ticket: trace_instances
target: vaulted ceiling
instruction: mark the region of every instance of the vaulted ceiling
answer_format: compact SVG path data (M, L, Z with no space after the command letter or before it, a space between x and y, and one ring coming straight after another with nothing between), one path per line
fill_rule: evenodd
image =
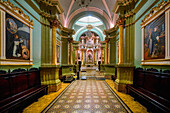
M111 15L109 16L113 16L112 10L115 2L115 0L92 0L92 1L89 5L89 7L94 7L99 8L104 11L109 15L107 16ZM76 10L80 8L80 7L77 2L74 1L76 0L59 0L61 5L64 10L65 17L67 15L69 15Z
M106 20L107 22L108 20L109 26L110 27L114 27L110 25L111 23L112 25L113 19L113 12L112 12L114 5L116 1L117 0L92 0L88 7L86 8L81 8L78 3L74 0L59 0L59 1L61 5L64 10L63 16L62 18L64 19L64 23L66 27L69 27L69 25L68 25L71 21L72 19L79 18L75 16L79 14L79 13L86 12L87 14L87 11L92 12L99 13L99 15L103 16ZM103 17L99 18L102 19L102 18ZM86 0L84 1L86 2ZM87 0L88 1L90 0Z

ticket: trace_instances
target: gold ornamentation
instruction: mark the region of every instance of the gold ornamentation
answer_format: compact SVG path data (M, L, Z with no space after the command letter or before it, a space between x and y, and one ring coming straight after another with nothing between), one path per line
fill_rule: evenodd
M51 22L52 26L58 27L59 26L59 22L57 18L52 19L51 17L49 20Z
M129 5L133 3L135 3L139 0L128 0L127 2L127 0L123 2L124 7L125 6Z
M1 3L11 10L12 11L13 11L21 16L25 19L29 21L30 21L30 20L29 16L24 13L23 12L21 9L15 6L13 5L15 4L10 4L12 3L8 0L3 2L2 0Z
M163 7L170 3L170 1L164 1L162 0L161 3L156 6L150 10L150 13L145 16L144 21L143 19L141 25L144 25L146 21L150 19L150 17L154 15L160 10L163 8L165 8Z
M102 32L106 35L109 34L113 32L117 32L117 31L119 28L117 25L115 26L114 27L107 30L105 30Z
M42 11L40 14L41 15L48 18L50 17L50 14L47 13Z
M119 26L124 24L124 21L127 19L125 17L120 15L117 21L116 20L116 24L120 25Z
M89 24L89 25L86 26L86 29L90 30L93 29L93 26Z
M131 16L135 15L134 11L132 11L128 12L125 16L126 18Z
M75 31L72 29L67 28L62 26L61 31L67 33L71 35L75 34Z

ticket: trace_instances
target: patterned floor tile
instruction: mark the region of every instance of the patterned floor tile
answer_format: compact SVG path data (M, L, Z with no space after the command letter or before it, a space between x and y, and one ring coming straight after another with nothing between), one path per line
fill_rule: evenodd
M52 106L47 112L50 113L120 113L125 113L127 112L120 102L118 100L114 94L113 94L105 83L105 81L93 80L88 80L84 81L78 80L74 82L66 91Z

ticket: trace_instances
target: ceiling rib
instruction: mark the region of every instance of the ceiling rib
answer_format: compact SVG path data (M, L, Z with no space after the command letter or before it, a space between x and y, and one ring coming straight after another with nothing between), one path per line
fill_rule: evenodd
M66 25L67 20L72 7L75 1L76 0L72 0L71 4L70 4L66 17L66 19L65 22L66 20L65 25Z
M107 4L105 0L102 0L103 3L107 11L110 18L111 19L112 19L111 16L111 14Z

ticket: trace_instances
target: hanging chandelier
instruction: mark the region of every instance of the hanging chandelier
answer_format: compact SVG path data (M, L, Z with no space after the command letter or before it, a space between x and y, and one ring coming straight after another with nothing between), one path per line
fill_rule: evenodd
M77 2L80 7L88 7L89 5L92 1L93 0L75 0L75 2Z

